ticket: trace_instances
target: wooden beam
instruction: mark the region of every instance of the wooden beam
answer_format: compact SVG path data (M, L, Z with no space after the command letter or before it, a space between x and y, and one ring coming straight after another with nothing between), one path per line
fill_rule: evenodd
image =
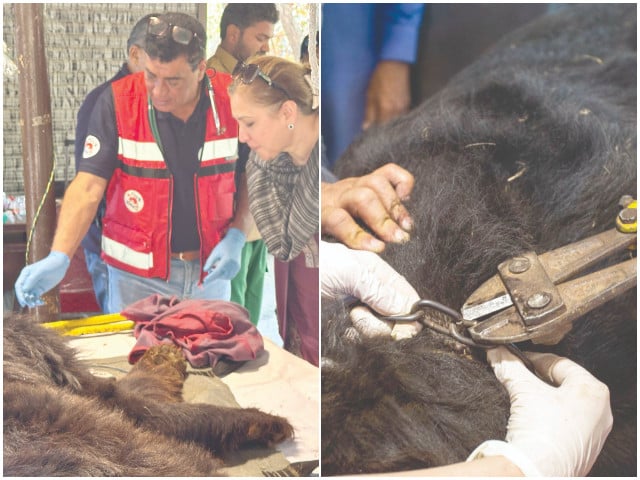
M43 4L15 3L14 7L15 11L15 37L17 57L23 164L23 170L27 216L26 220L28 244L28 262L32 263L49 255L56 224L56 213L53 187L48 189L49 180L53 170L54 160L50 92L46 61L43 22ZM59 300L56 288L42 296L46 306L37 308L34 313L40 322L48 321L51 317L59 312Z

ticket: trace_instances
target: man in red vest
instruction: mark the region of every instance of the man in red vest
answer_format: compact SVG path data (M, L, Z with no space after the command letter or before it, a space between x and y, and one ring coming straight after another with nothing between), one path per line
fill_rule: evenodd
M143 46L148 27L149 17L158 15L156 12L146 15L136 22L127 41L127 59L118 71L112 78L93 89L85 98L77 114L74 150L75 167L78 172L78 165L83 157L87 129L93 108L101 93L117 80L127 75L143 70ZM98 214L90 226L88 231L81 243L83 249L87 269L91 277L95 296L101 311L106 311L107 305L108 274L106 265L101 257L102 217L105 205L101 204L98 208Z
M231 79L228 75L206 69L205 56L206 33L202 25L194 18L182 13L167 13L149 18L144 48L145 70L116 81L98 98L90 119L83 153L76 176L67 189L50 255L24 268L16 282L16 297L21 305L32 307L42 304L41 295L57 285L64 276L74 253L90 225L101 199L106 192L106 209L103 220L102 257L109 267L108 312L120 312L127 305L153 294L191 298L229 300L230 282L240 268L240 258L250 224L245 183L240 182L235 209L234 204L238 127L232 116L226 88Z

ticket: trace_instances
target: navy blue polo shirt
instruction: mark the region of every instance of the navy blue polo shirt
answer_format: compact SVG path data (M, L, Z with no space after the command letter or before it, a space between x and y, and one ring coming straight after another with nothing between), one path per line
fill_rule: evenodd
M199 152L204 144L206 121L206 115L211 115L210 101L203 82L200 98L195 110L186 122L169 113L155 111L156 118L166 164L173 177L173 198L171 248L173 252L198 250L201 245L197 229L194 189L194 177L199 165ZM78 167L80 171L90 173L106 179L110 179L118 163L118 142L112 89L109 88L99 97L90 120L87 135L92 135L100 145L97 153L90 157L81 159Z

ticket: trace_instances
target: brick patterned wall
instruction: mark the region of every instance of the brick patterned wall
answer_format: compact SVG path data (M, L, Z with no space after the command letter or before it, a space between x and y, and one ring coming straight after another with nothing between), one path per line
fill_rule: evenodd
M73 146L64 147L65 140L74 138L77 111L87 93L95 87L113 76L126 58L126 41L135 22L149 12L180 11L198 17L199 6L195 3L163 4L122 3L106 4L44 4L44 25L47 66L50 85L54 152L55 158L55 181L64 181L67 163L69 179L74 176ZM23 181L18 80L17 75L3 75L3 136L3 192L18 194L23 192ZM14 46L14 4L3 3L3 38L9 55L12 59L16 58Z

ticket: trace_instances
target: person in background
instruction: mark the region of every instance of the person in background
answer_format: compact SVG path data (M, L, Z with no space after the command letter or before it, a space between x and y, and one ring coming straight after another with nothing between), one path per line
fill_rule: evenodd
M305 64L309 64L309 54L308 47L309 39L309 35L306 35L303 39L300 49L300 58L299 56L300 63Z
M299 59L301 64L310 65L309 46L309 35L306 35L303 39L300 49L300 57ZM319 32L316 32L316 58L319 59Z
M21 305L32 307L44 304L39 297L60 282L69 266L71 258L87 231L106 192L106 208L103 220L102 257L108 265L109 289L108 312L119 312L132 303L153 294L191 298L230 300L230 280L237 273L249 223L245 192L238 192L238 206L233 214L238 126L231 113L227 89L232 77L219 72L206 71L205 54L206 34L203 26L193 17L180 13L167 13L148 18L144 49L144 71L118 79L100 95L92 112L79 168L65 195L50 255L23 269L15 283L16 297Z
M78 112L75 136L74 154L76 171L81 160L90 116L96 102L101 93L115 81L125 76L142 70L144 66L143 44L147 31L148 18L159 14L151 13L141 18L134 26L127 41L127 60L113 77L92 90L85 98ZM103 200L98 208L98 212L81 243L84 253L87 269L91 277L94 291L99 306L102 312L107 311L108 277L107 266L101 258L101 247L100 243L102 231L102 216L104 212L105 204Z
M229 88L232 112L239 124L239 141L247 143L251 150L247 167L247 173L250 210L268 250L274 257L277 312L280 333L283 339L285 348L317 366L319 358L319 326L318 231L319 165L320 161L318 92L312 83L309 69L301 64L270 56L260 56L238 64L233 74L234 79Z
M221 42L213 55L207 61L207 67L228 73L232 72L238 61L244 61L253 56L269 53L269 42L273 35L274 25L279 21L279 14L274 3L230 3L224 9L220 23Z
M238 63L254 55L265 54L269 49L269 41L273 36L273 29L279 18L278 12L274 3L254 4L242 4L230 3L225 8L222 15L220 25L221 42L214 55L208 59L207 66L221 72L231 74ZM231 283L231 300L247 308L252 323L257 326L261 313L265 274L267 267L267 249L253 221L242 251L240 270ZM246 184L245 166L250 150L244 143L239 143L237 182Z
M410 80L410 67L416 60L418 39L424 8L423 4L328 3L327 3L322 6L322 63L321 74L322 96L322 136L327 149L328 168L332 169L335 162L359 133L373 124L385 122L407 111L411 103Z

